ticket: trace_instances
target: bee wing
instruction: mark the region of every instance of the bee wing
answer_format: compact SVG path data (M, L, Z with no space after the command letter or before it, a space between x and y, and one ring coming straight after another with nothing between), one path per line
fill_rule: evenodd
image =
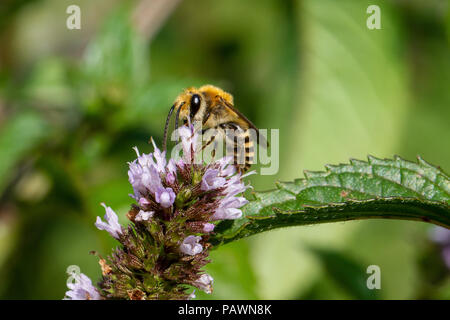
M268 147L269 145L268 141L266 139L263 135L261 135L257 127L246 117L230 103L226 101L223 99L221 99L225 105L238 115L238 117L245 121L249 126L257 132L258 144L262 145L264 147Z

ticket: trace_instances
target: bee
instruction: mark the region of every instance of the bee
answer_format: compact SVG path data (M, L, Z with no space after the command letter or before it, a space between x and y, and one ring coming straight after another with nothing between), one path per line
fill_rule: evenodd
M201 123L203 133L208 129L215 129L228 140L227 146L232 146L234 157L234 165L239 172L246 172L254 162L255 151L254 148L255 141L267 147L267 142L253 123L234 107L233 99L232 95L217 87L210 85L205 85L199 88L192 87L187 89L177 97L173 105L170 110L165 124L163 150L166 150L166 143L169 123L173 112L176 110L175 129L177 129L181 120L185 126L188 122L193 123ZM206 142L203 148L213 142L216 136L212 136L210 140ZM233 137L229 137L229 132L233 132ZM256 139L254 139L252 133L256 133ZM237 151L244 149L243 154Z

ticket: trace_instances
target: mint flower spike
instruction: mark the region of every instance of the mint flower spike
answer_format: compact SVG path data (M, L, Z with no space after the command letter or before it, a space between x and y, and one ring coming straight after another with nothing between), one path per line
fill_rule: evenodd
M78 274L75 273L71 274L74 281L73 283L67 283L69 290L65 294L64 300L100 300L101 296L97 290L92 284L91 279L82 273Z
M180 159L165 159L166 153L160 151L152 138L153 153L145 154L134 148L137 158L129 163L128 178L134 193L130 195L135 201L126 216L131 222L127 228L122 228L118 222L118 217L111 208L103 204L106 210L104 221L98 217L95 226L107 232L121 243L106 260L101 257L102 278L98 285L98 291L86 282L81 288L86 291L77 291L68 295L80 297L89 290L89 296L93 298L96 291L101 299L192 299L196 296L190 289L190 285L207 293L212 293L213 277L201 269L210 262L208 258L211 245L208 241L218 220L240 218L242 214L241 207L248 202L241 194L251 187L243 183L242 178L254 172L243 175L235 169L231 157L225 157L207 164L194 162L201 146L198 142L198 136L192 125L180 127L176 135L180 137L183 154Z

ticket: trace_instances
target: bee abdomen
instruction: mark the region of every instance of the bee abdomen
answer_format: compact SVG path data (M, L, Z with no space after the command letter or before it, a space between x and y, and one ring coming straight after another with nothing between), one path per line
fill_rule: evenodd
M234 140L234 163L236 167L239 172L246 172L251 166L254 162L255 156L254 141L251 136L249 130L247 130L242 132L238 138Z

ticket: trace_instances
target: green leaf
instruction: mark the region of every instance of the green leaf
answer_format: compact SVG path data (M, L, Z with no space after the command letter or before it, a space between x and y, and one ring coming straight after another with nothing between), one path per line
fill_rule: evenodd
M131 8L127 3L111 14L102 26L100 31L97 35L89 44L86 50L81 70L84 76L80 79L84 94L88 94L86 101L92 103L91 99L105 99L116 104L123 104L129 97L133 90L137 90L148 78L149 69L148 64L146 42L134 29L129 18Z
M337 285L341 288L353 299L374 299L379 298L379 292L376 290L372 290L368 289L366 282L369 275L367 274L366 269L367 264L361 262L340 252L323 248L316 248L312 247L310 249L320 261L327 276Z
M325 172L305 172L305 178L289 182L278 182L276 190L254 193L255 199L247 204L243 209L243 218L232 221L223 222L218 225L212 243L216 245L222 244L265 231L283 227L362 219L376 218L414 220L428 222L450 228L450 184L449 177L440 169L429 164L419 157L417 163L410 162L397 157L392 160L384 160L369 156L368 161L351 160L350 164L328 165Z

